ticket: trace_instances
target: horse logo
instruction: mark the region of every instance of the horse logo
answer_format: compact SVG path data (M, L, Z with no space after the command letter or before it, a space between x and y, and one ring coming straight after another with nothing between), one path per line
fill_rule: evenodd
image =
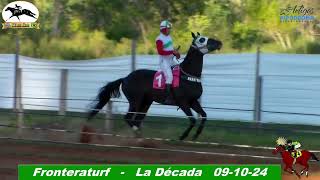
M281 154L282 160L285 165L284 170L284 171L288 172L292 174L294 173L299 177L305 173L306 176L308 176L309 165L308 161L312 159L318 161L319 163L319 160L314 153L311 152L307 150L301 150L295 151L298 153L290 152L286 149L287 140L283 137L279 137L276 141L277 145L273 151L271 152L275 155L279 153ZM300 172L300 175L294 167L295 164L299 164L303 166L303 168Z
M39 12L37 8L32 3L24 1L14 1L5 6L2 12L2 16L5 23L3 23L3 29L10 28L34 28L39 29L39 23L35 23L37 22L39 16Z

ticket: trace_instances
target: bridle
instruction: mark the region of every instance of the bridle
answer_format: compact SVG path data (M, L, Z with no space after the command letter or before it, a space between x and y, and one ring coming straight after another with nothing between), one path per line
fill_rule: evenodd
M199 47L197 46L195 42L198 38L200 35L196 36L192 42L191 48L192 47L197 50L204 55L205 54L209 51L207 47L207 43L205 46ZM204 53L202 50L206 49Z
M201 77L198 77L190 74L184 71L180 65L180 71L186 76L181 76L181 78L189 81L194 82L201 83ZM182 60L184 61L185 58L179 58L181 59L176 59L176 60L179 64L179 66L181 62L179 61ZM198 46L196 46L192 44L192 45L190 46L194 48ZM201 52L200 50L199 52Z

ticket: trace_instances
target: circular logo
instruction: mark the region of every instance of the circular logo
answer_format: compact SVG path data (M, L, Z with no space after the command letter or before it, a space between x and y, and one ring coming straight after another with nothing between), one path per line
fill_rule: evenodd
M15 22L13 23L20 22L25 22L29 23L36 22L39 16L39 12L36 6L35 7L32 3L24 1L14 1L5 6L2 12L2 16L5 22Z

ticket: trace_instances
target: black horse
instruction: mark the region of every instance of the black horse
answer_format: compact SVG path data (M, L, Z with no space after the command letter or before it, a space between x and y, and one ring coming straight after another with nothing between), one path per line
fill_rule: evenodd
M16 16L19 20L20 22L20 20L19 16L24 15L26 15L32 17L36 19L35 14L36 16L36 14L27 9L23 9L21 10L18 8L7 7L5 11L10 11L12 14L10 18L5 21L7 21L13 17ZM22 6L17 6L16 4L16 7L20 7Z
M188 117L191 123L184 133L180 137L180 141L186 138L191 130L195 125L196 119L192 116L191 108L201 115L201 123L196 133L193 137L195 140L203 130L207 115L201 106L198 100L202 94L201 76L203 64L203 56L207 53L222 48L222 43L218 40L212 39L202 36L198 33L196 35L192 32L193 41L184 60L180 65L181 72L180 85L178 88L174 88L172 91L175 102L173 105L180 107ZM167 95L165 90L157 90L153 89L153 79L156 71L142 69L131 72L128 76L109 83L106 86L102 87L96 99L97 103L95 105L93 110L89 112L88 120L92 119L104 106L109 101L111 97L120 97L119 88L122 84L122 90L129 102L129 108L128 112L124 117L129 126L133 128L134 132L140 132L140 125L153 101L163 104ZM82 131L88 131L88 126L84 126Z

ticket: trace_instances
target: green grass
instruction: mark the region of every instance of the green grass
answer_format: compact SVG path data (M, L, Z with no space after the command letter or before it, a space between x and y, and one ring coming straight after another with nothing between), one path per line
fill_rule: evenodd
M320 149L320 133L300 132L303 131L319 131L319 126L300 125L278 124L262 124L258 126L254 123L248 122L213 120L208 120L202 134L198 139L198 141L209 142L214 142L226 144L245 144L259 146L274 146L276 138L281 136L302 142L303 148L310 149ZM81 126L85 121L85 113L80 113L70 112L65 116L57 116L57 112L47 111L25 111L24 120L24 125L30 127L37 127L61 129L80 131ZM142 128L144 137L168 138L175 140L182 134L189 124L189 120L185 119L172 117L168 118L162 117L147 117L143 123L143 128ZM124 120L122 120L122 115L113 115L113 125L114 123L113 133L125 135L132 135L132 132ZM1 124L16 125L16 117L14 113L9 113L11 112L3 109L0 113ZM99 114L91 123L100 132L104 132L104 114ZM7 135L16 131L14 128L10 128L0 127L0 135ZM191 132L188 141L196 131L197 125ZM179 144L178 140L166 143L172 143Z

